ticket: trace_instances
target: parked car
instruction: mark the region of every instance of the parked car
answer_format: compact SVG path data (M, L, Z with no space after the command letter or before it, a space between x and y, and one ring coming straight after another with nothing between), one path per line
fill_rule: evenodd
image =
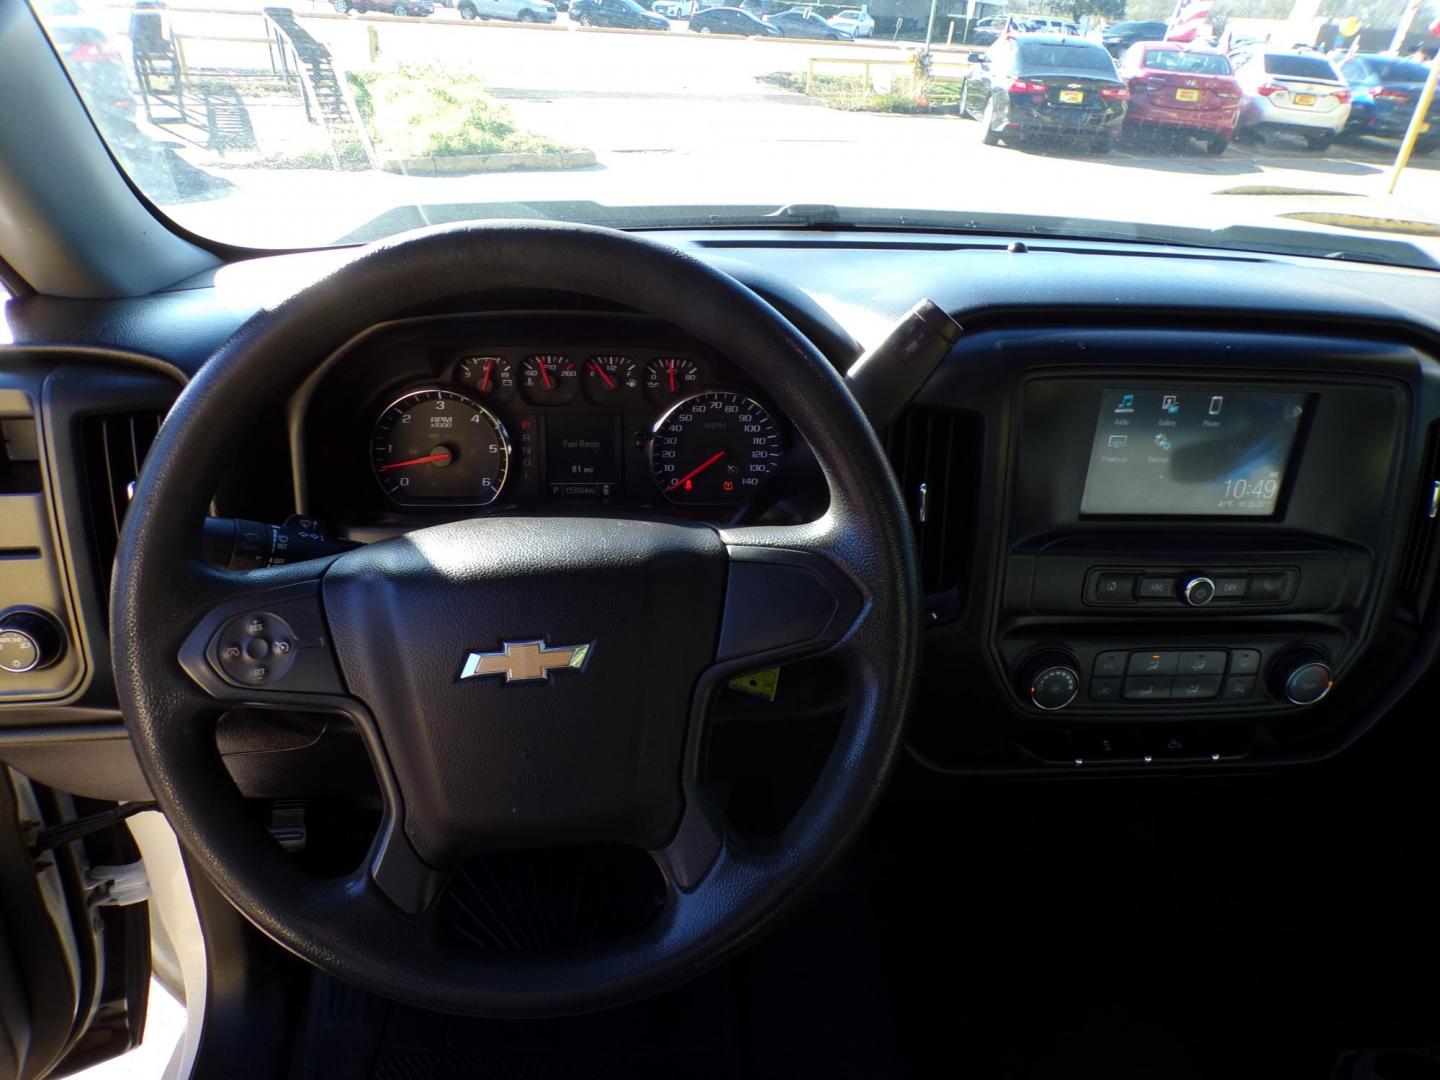
M1071 36L1023 35L998 40L985 57L972 53L973 67L961 87L961 115L979 116L981 140L987 145L1041 137L1060 137L1085 141L1098 153L1108 153L1122 127L1130 94L1117 72L1113 58L1100 44Z
M1285 132L1301 136L1311 150L1326 150L1345 127L1351 112L1351 90L1330 60L1321 55L1281 50L1254 50L1232 54L1231 59L1243 96L1238 131L1260 135Z
M479 19L498 19L521 22L554 23L558 17L558 8L549 0L459 0L458 10L461 17L468 20Z
M671 23L664 17L645 10L634 0L572 0L570 8L570 18L583 26L641 29L662 31L671 29Z
M1165 38L1167 23L1159 21L1128 21L1115 24L1104 29L1101 36L1102 45L1115 57L1121 56L1134 44L1144 41L1160 41Z
M796 38L844 41L853 40L853 35L833 26L817 14L811 11L791 10L767 17L766 21L779 30L782 36Z
M1349 135L1371 135L1396 138L1405 136L1429 70L1422 63L1375 54L1360 54L1340 62L1340 71L1352 91L1352 111L1342 134ZM1425 123L1415 145L1414 153L1430 154L1440 145L1440 95L1432 101L1425 117Z
M719 7L698 12L689 20L688 29L693 32L705 34L729 34L745 36L780 36L780 30L749 13L738 8L728 7Z
M1055 17L1013 14L987 17L976 22L970 31L967 39L970 44L990 46L1004 34L1007 26L1013 20L1016 31L1022 33L1079 34L1079 25Z
M1131 93L1124 124L1127 130L1169 129L1204 141L1209 153L1219 155L1229 145L1238 122L1242 93L1228 58L1212 49L1171 42L1138 42L1125 52L1118 68Z
M402 17L430 16L434 11L434 3L430 0L332 0L332 5L336 11L345 14L353 11L358 13L375 12L388 13Z
M828 20L829 24L833 27L844 31L856 38L868 38L873 36L876 26L874 18L864 9L856 8L843 10Z

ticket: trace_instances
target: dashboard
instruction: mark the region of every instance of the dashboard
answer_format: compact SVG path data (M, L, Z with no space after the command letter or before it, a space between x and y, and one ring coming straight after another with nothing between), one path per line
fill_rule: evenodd
M912 764L934 775L1226 771L1314 761L1341 751L1413 695L1440 655L1436 533L1440 502L1440 285L1429 272L1284 257L1082 242L876 234L838 235L713 230L662 236L756 289L844 371L920 298L929 297L966 329L907 407L879 431L912 517L925 593L925 654L908 738ZM338 345L237 459L215 514L275 523L292 516L358 543L465 516L514 513L678 516L714 523L815 520L827 506L826 482L789 419L774 409L764 381L671 326L572 296L458 297ZM105 599L114 540L147 440L190 372L269 298L323 275L339 255L320 252L255 260L135 301L17 300L5 309L11 344L0 346L0 424L5 432L0 615L44 612L58 660L0 677L0 749L9 761L37 753L37 732L104 731L123 740L110 684ZM781 685L833 694L826 678L787 672ZM748 703L749 717L782 706Z
M713 521L788 520L824 510L825 490L807 448L762 392L742 378L731 360L651 320L624 313L548 313L428 315L379 326L329 359L297 395L290 409L301 511L348 535L367 537L427 520L504 511L636 511Z

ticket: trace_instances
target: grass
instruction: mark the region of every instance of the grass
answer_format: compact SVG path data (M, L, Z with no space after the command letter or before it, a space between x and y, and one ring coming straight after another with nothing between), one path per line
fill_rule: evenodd
M358 110L376 149L383 157L406 158L524 152L557 153L574 148L519 129L507 108L486 92L483 80L461 69L435 65L393 64L346 73Z
M866 95L863 74L845 75L816 73L811 84L810 97L832 108L843 110L915 115L954 112L959 100L959 83L933 80L926 86L923 105L917 100L913 74L895 73L889 90L883 93L872 90ZM806 85L805 73L798 72L774 72L759 77L762 83L780 89L804 94Z

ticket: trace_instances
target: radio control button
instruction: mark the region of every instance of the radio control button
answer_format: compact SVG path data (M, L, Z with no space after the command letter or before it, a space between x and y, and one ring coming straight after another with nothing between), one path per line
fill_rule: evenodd
M1216 577L1215 582L1215 600L1243 600L1247 594L1248 580L1243 577Z
M1249 579L1247 599L1252 602L1280 602L1288 599L1291 591L1294 575L1288 571L1252 574Z
M1203 606L1209 603L1215 596L1215 583L1211 578L1204 576L1195 576L1188 579L1182 588L1182 596L1186 603L1192 606Z
M1175 582L1173 578L1165 577L1142 577L1140 580L1138 594L1141 600L1158 599L1173 599L1175 595Z
M1134 600L1135 575L1126 573L1111 573L1107 572L1098 574L1096 581L1095 596L1097 601L1107 603L1128 603Z

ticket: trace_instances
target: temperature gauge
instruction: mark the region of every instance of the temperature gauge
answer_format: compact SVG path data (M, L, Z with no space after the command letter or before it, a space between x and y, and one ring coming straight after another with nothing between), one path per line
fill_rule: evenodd
M556 405L567 404L574 400L579 388L579 372L573 360L566 356L555 354L541 354L526 357L523 362L521 377L521 392L526 400L535 405Z

